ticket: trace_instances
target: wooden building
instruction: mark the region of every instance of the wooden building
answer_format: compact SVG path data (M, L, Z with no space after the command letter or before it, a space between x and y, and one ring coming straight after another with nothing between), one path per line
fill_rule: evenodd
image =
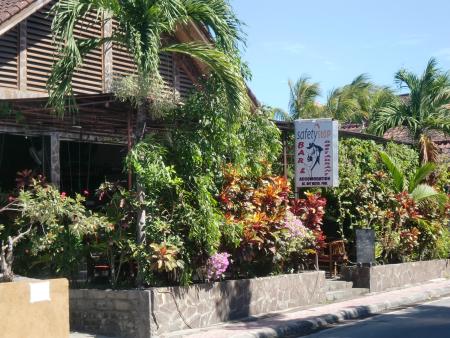
M0 192L14 187L16 171L30 169L37 173L42 173L64 191L72 192L93 189L104 179L114 180L123 177L122 160L130 140L130 128L133 124L134 113L130 105L116 101L110 91L115 77L131 74L135 69L132 59L126 49L114 44L104 45L88 55L82 67L77 70L73 78L73 87L76 94L79 111L76 115L65 114L63 118L55 117L47 105L46 83L51 70L56 51L53 44L51 28L52 18L48 11L56 0L0 0L0 176ZM202 73L203 66L185 57L165 53L160 55L161 60L159 70L168 91L184 98L189 93ZM115 25L113 20L102 27L93 14L77 24L76 34L80 37L98 37L110 35ZM205 31L193 25L180 28L173 38L181 42L197 40L209 41ZM159 129L163 127L150 123L149 128Z

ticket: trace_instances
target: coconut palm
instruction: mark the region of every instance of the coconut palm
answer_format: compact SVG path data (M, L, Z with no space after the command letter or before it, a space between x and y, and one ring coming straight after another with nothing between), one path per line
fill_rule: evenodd
M277 121L285 121L287 122L292 121L291 115L287 112L284 110L280 108L268 106L262 106L261 109L266 113L270 120L271 119Z
M436 164L432 163L427 163L418 168L414 174L413 174L408 183L406 176L390 157L387 153L380 151L380 157L391 175L393 180L395 192L400 193L406 191L416 203L422 203L426 201L436 201L441 207L447 202L447 198L446 194L438 192L431 186L425 183L423 183L426 179L436 168Z
M301 118L311 118L324 117L322 114L322 110L320 106L317 102L317 99L321 93L319 84L311 81L310 77L302 75L294 84L290 79L288 83L290 91L289 112L290 120L293 120Z
M443 72L437 67L437 63L435 59L430 59L424 72L420 77L413 73L403 69L397 72L395 76L396 81L401 88L407 88L409 92L408 98L395 100L390 105L380 110L374 117L370 128L375 134L382 135L389 129L401 126L407 128L420 151L421 163L432 162L438 161L438 151L436 146L430 137L430 131L440 131L446 133L450 133L450 78L448 73Z
M361 74L354 79L351 83L340 88L335 89L328 95L325 111L334 118L347 123L360 123L367 124L371 117L379 110L389 104L394 100L394 94L388 87L379 87L374 85L366 74Z
M246 88L242 78L240 66L235 57L238 43L243 40L239 22L226 0L111 0L61 0L56 3L52 10L55 14L52 29L60 49L60 57L54 66L48 82L50 104L56 108L63 115L66 96L72 97L71 79L75 69L81 65L86 54L103 44L115 42L127 48L131 53L137 66L136 79L138 85L137 116L135 132L136 141L142 138L142 128L146 117L149 93L152 82L160 79L158 69L160 52L170 52L183 54L198 60L218 76L225 86L229 105L232 110L239 110L247 101ZM73 35L76 22L86 16L88 12L97 13L97 20L104 24L114 18L118 25L111 37L78 39ZM171 39L163 38L172 35L181 26L193 23L210 30L216 41L210 44L200 42L180 43L171 43Z
M227 0L59 0L53 8L54 18L52 28L57 46L61 46L59 52L60 57L55 63L48 82L49 102L59 114L63 114L68 97L73 107L71 79L75 69L83 64L83 59L89 52L105 43L117 43L127 48L131 53L137 68L135 80L137 90L134 94L134 101L137 106L136 123L134 127L135 143L143 139L147 115L151 107L152 98L148 96L152 84L161 80L158 71L159 53L166 52L183 54L199 61L218 77L224 86L227 96L227 103L234 115L248 105L248 97L239 62L236 56L238 44L243 39L239 21L233 12ZM113 32L111 37L78 39L74 35L75 23L91 12L97 13L97 19L103 25L115 18L118 27ZM197 42L183 43L172 43L171 38L179 27L185 27L193 23L209 31L215 40L210 43ZM144 239L145 211L141 210L138 220L138 243Z

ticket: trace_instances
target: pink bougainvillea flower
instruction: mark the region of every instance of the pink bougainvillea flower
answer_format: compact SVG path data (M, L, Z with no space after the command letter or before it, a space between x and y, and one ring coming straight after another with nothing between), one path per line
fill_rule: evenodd
M67 197L67 193L65 192L61 192L60 197L61 195L61 199L65 199Z
M229 265L229 260L230 254L226 253L228 252L224 252L222 253L217 253L211 256L208 260L206 264L207 279L210 280L217 280L221 278L227 269Z

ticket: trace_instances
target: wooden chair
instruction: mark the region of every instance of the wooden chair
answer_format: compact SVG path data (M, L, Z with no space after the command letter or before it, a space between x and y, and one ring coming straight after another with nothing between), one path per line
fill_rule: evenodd
M345 242L342 240L337 240L325 244L324 248L318 252L318 264L322 263L326 263L329 269L331 277L337 276L337 265L342 264L348 261L348 258L345 247Z

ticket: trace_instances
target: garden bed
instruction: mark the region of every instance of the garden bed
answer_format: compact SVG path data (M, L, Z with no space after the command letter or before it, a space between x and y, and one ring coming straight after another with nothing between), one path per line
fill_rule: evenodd
M343 267L341 271L342 278L346 280L354 282L354 287L363 288L369 288L371 292L378 292L414 284L425 282L433 279L450 277L450 260L446 259L434 260L395 264L379 265L369 267L367 266L359 266Z
M294 307L323 303L325 299L325 273L322 271L283 275L253 279L235 280L213 283L192 285L187 287L167 287L138 290L115 291L109 290L70 290L70 320L72 329L99 334L120 336L126 338L146 338L158 336L165 333L184 329L205 327L224 322L239 319Z

